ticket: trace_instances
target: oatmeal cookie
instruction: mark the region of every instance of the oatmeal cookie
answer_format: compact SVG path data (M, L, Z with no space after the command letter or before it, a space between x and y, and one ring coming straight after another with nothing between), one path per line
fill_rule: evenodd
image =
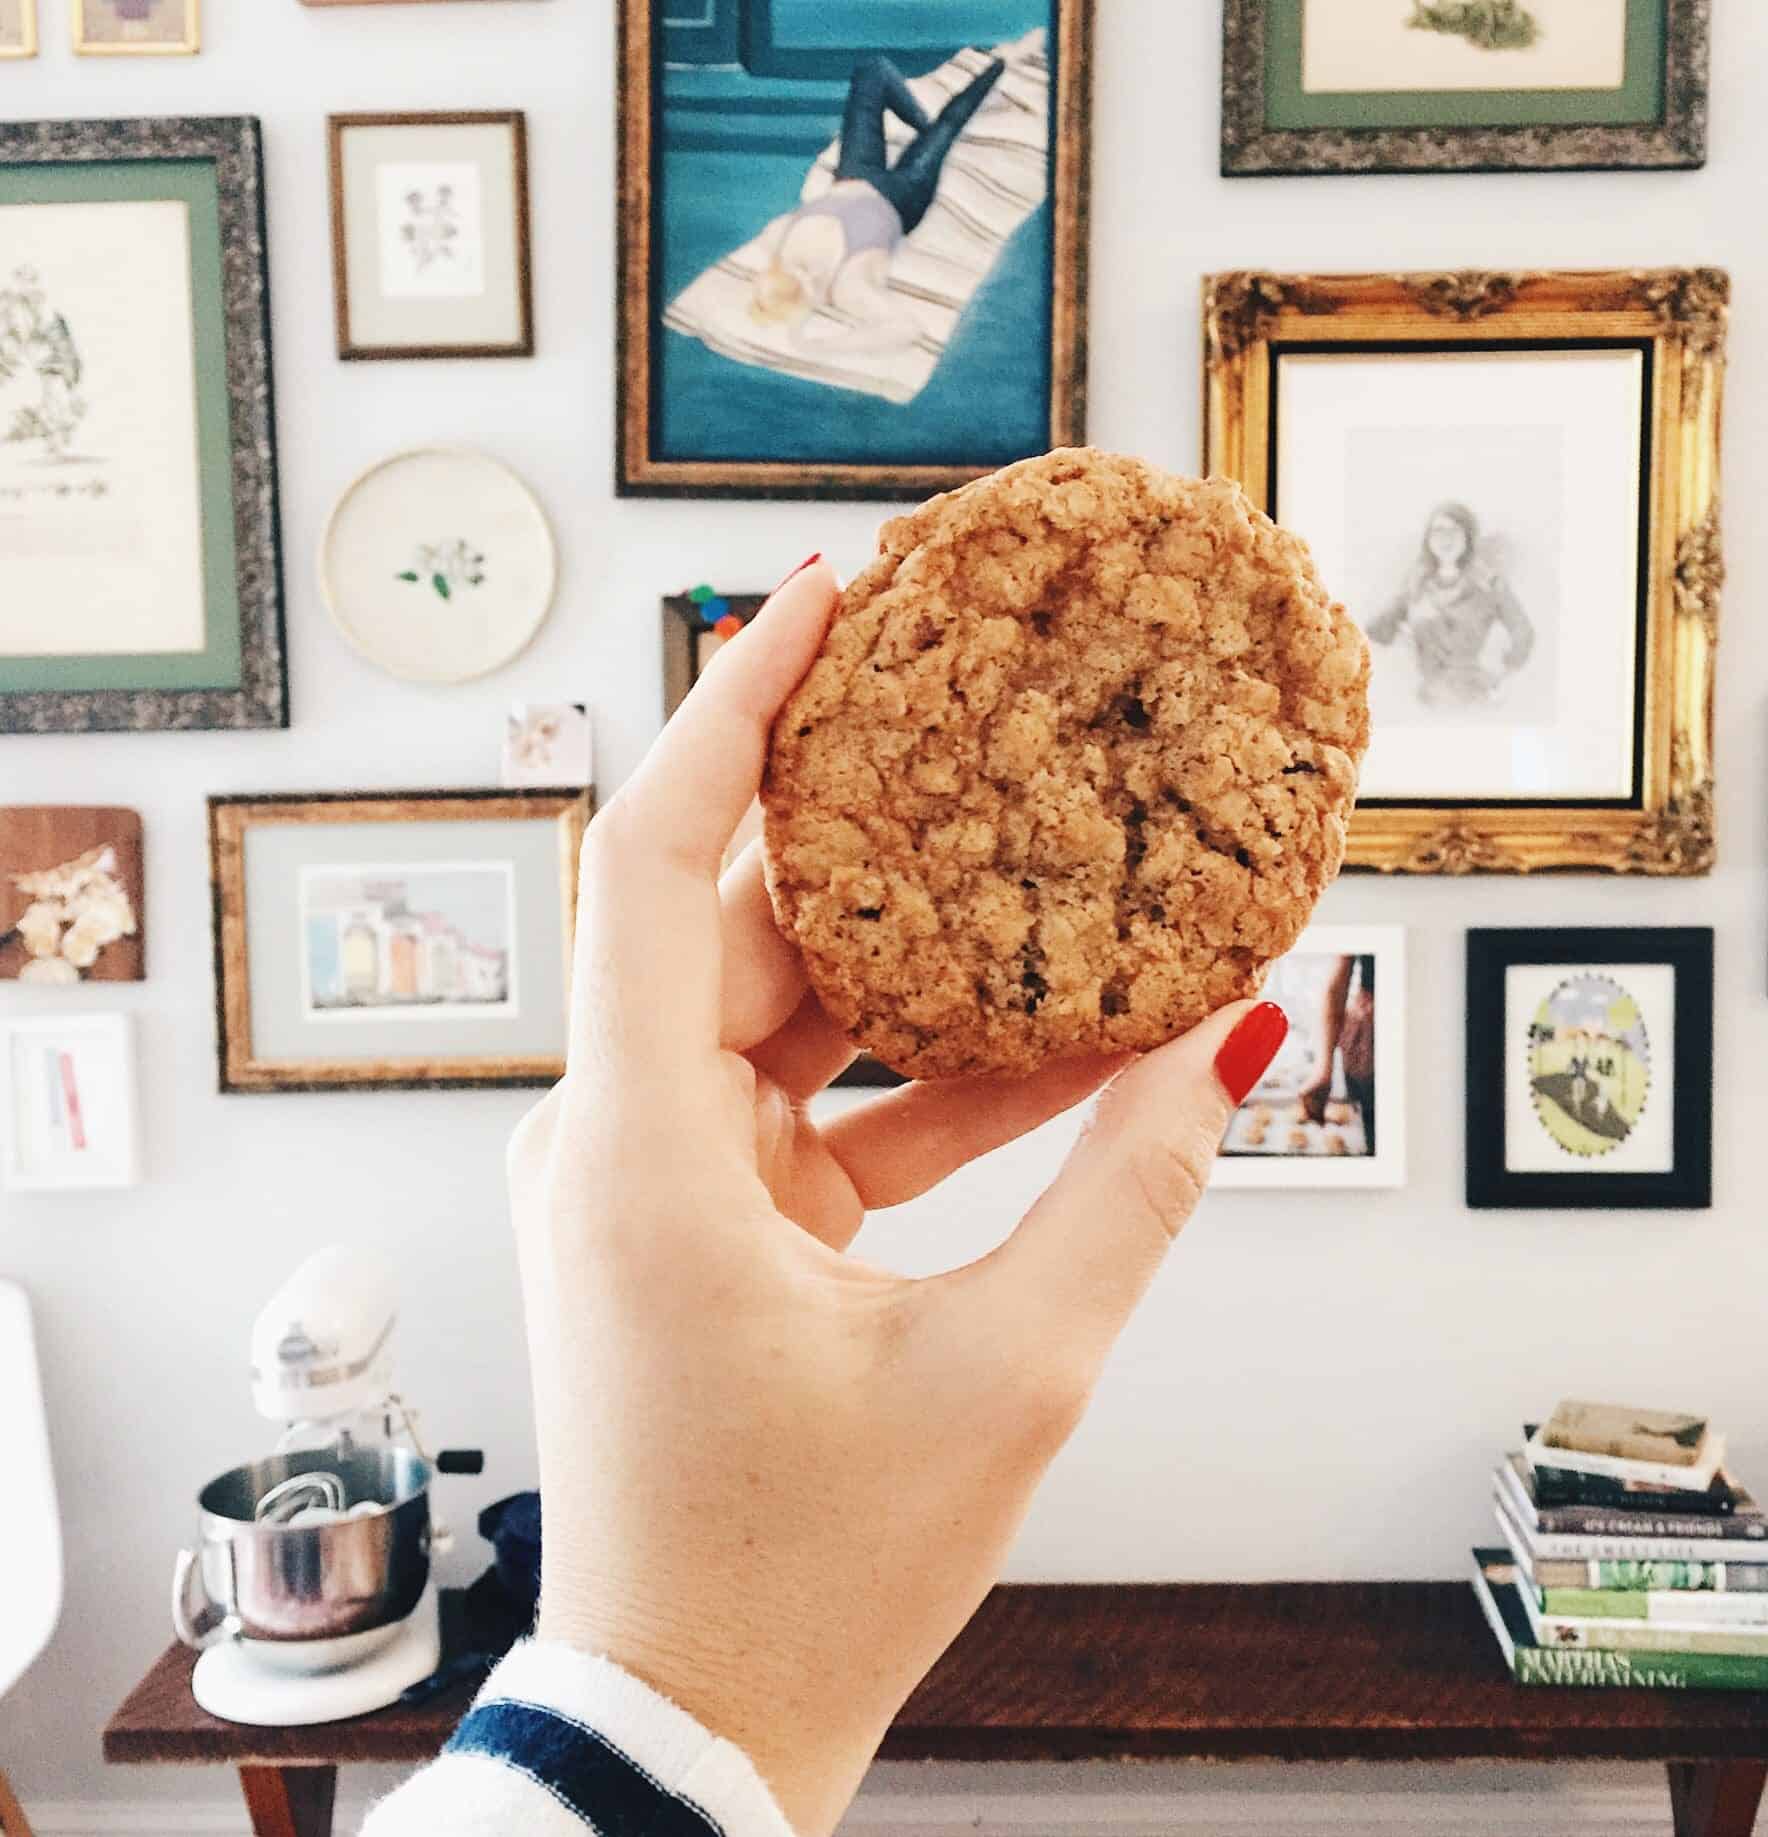
M885 525L878 559L845 590L821 653L775 723L763 792L768 883L781 929L798 943L823 1006L856 1042L913 1078L1028 1071L1057 1056L1153 1048L1227 1002L1255 994L1338 870L1368 728L1366 644L1323 587L1303 543L1256 511L1232 481L1176 478L1135 459L1070 448L1009 467Z

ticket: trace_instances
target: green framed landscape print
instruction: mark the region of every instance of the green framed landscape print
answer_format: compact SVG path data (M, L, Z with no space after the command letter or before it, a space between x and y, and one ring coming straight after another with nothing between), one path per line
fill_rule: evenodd
M1705 162L1711 0L1225 0L1221 168L1228 177L1359 172L1659 168L1697 168Z
M249 118L0 123L0 733L286 727L287 700L259 124Z
M620 397L616 477L622 495L917 498L1084 436L1086 219L1091 0L621 0Z

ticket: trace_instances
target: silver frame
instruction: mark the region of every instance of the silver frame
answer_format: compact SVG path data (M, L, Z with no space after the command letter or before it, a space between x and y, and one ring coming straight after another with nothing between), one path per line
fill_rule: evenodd
M232 488L240 607L242 679L238 689L0 691L0 733L285 728L289 723L261 127L251 116L0 122L0 165L112 161L201 160L216 165L219 192Z

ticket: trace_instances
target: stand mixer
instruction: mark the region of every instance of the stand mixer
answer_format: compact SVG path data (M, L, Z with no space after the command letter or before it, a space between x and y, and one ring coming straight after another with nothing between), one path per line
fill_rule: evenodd
M440 1663L439 1620L429 1558L451 1540L430 1512L429 1485L434 1473L478 1473L484 1464L478 1452L442 1452L432 1461L420 1439L416 1415L392 1387L391 1343L396 1314L393 1268L379 1256L334 1246L305 1262L259 1314L251 1339L252 1396L260 1414L285 1426L271 1457L228 1470L201 1489L198 1545L179 1553L173 1584L173 1621L180 1640L202 1651L192 1682L198 1704L221 1719L263 1726L294 1726L342 1719L386 1706Z

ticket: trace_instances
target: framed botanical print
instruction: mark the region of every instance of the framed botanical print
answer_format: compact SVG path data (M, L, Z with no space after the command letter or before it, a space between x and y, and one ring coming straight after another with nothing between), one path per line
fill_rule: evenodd
M343 359L526 357L534 348L526 125L521 112L335 115L329 118L331 207L337 350Z
M38 51L37 0L0 0L0 59L19 59L35 57Z
M255 119L0 122L0 208L6 219L5 255L0 264L0 732L281 727L288 719L260 132Z
M1474 1207L1708 1207L1711 1202L1713 932L1697 928L1546 929L1471 931L1468 938L1467 1203Z
M588 791L484 791L212 797L209 804L221 1091L427 1088L547 1085L563 1076L578 853L593 804Z
M616 477L621 494L915 498L1083 436L1091 0L709 0L695 8L621 0L620 379Z
M194 55L200 48L200 0L70 0L74 49L80 55Z
M1657 874L1703 874L1713 865L1712 690L1721 573L1717 481L1728 280L1719 270L1475 273L1336 276L1219 275L1206 282L1207 467L1239 479L1255 503L1308 540L1325 580L1371 639L1373 734L1350 832L1348 865L1417 873L1577 868Z
M1705 163L1711 0L1225 0L1221 167L1226 176L1362 172L1698 167Z

